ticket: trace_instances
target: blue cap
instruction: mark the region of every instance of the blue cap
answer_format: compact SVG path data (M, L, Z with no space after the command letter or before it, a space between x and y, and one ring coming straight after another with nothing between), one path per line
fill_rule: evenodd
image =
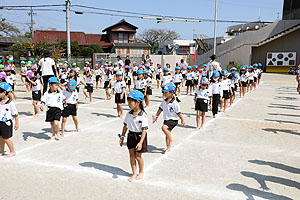
M116 76L122 76L124 74L120 71L117 71L116 74Z
M138 70L137 73L137 75L143 74L143 70Z
M163 70L164 71L169 71L169 68L168 67L164 67Z
M11 92L12 91L12 87L6 82L1 82L0 84L0 88L4 90L4 91Z
M206 77L202 77L200 81L200 84L208 84L208 79Z
M180 67L178 66L174 68L176 69L174 70L180 70Z
M213 77L219 77L220 75L221 74L217 71L214 71L213 73Z
M60 83L58 79L56 78L58 77L52 77L48 79L48 83Z
M222 74L225 76L228 76L229 74L227 70L222 70Z
M144 71L143 69L144 74L148 74L147 75L149 74L149 70L145 69Z
M238 79L238 72L234 72L233 71L232 76L235 80Z
M236 67L232 67L230 70L232 71L233 70L237 71L237 68Z
M207 64L203 64L203 67L207 67Z
M247 67L243 66L239 69L242 70L246 70L246 68Z
M248 65L244 65L245 68L249 68Z
M129 93L128 93L127 97L131 98L138 101L142 101L144 98L144 94L141 92L137 90L133 90Z
M171 91L175 92L176 88L176 86L172 83L168 83L164 85L162 91L163 92L173 92Z
M197 69L198 67L199 66L195 65L194 64L193 69Z
M263 65L260 63L258 63L258 66L261 67Z
M253 69L253 66L249 66L249 69Z
M255 64L252 65L255 67L257 67L259 65L255 63Z
M67 85L70 90L75 90L77 85L77 82L73 79L71 79L68 83Z
M188 66L187 69L192 69L192 67L190 66Z

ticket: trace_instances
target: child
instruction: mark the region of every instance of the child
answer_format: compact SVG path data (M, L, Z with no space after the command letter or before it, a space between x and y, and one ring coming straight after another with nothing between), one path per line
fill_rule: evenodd
M192 95L192 90L194 79L194 75L191 70L192 70L192 67L190 66L187 67L186 80L186 84L187 90L186 94L187 96L189 91L190 91L190 95Z
M131 91L131 72L128 70L130 70L130 66L127 65L123 68L125 68L124 78L127 86L128 86L129 92Z
M1 101L0 106L0 120L1 118L0 125L0 150L1 148L0 156L4 156L5 150L5 144L7 145L10 151L10 153L4 158L10 158L16 155L12 141L10 139L13 135L13 117L15 120L14 130L17 130L19 126L18 115L18 113L16 107L14 103L8 96L8 95L12 90L11 86L7 83L6 82L2 82L1 84L0 82L0 97Z
M98 87L99 80L100 82L100 86L102 83L101 71L98 64L95 64L94 69L94 73L96 77L96 90Z
M182 87L184 87L184 82L186 79L186 77L187 71L185 66L184 65L181 69L182 77Z
M104 87L106 94L106 99L110 99L110 95L109 90L111 87L111 82L112 76L108 67L105 67L104 72L105 72L104 79Z
M119 118L123 118L123 111L122 104L125 103L125 93L126 85L125 81L121 80L123 79L123 73L121 71L117 71L116 74L116 82L114 84L112 91L112 96L114 92L115 94L115 102L117 105L117 113Z
M152 124L156 122L162 111L163 113L164 123L162 127L162 130L166 136L166 145L167 147L165 153L171 152L170 151L173 143L173 139L171 135L171 132L178 123L179 118L181 120L181 124L185 126L186 125L182 114L181 113L180 107L174 96L175 91L176 87L173 83L167 83L162 89L162 91L166 99L165 98L159 107L159 108L156 114L153 118Z
M194 92L195 88L196 87L197 87L199 79L199 75L200 75L198 70L198 66L196 65L194 65L193 68L193 73L194 79L192 89Z
M241 90L240 94L241 98L245 96L246 92L247 85L248 79L248 78L246 74L246 67L244 66L243 65L240 69L240 80Z
M157 88L159 88L160 84L160 82L162 74L161 64L157 64L156 74Z
M33 104L32 102L34 109L34 117L38 117L40 113L39 114L38 102L41 101L41 87L40 80L38 80L34 74L34 72L28 72L27 75L27 79L31 85L32 91L32 96Z
M68 78L68 82L73 79L76 81L76 87L77 93L79 93L80 85L80 84L84 84L82 85L86 86L85 82L81 80L81 78L79 77L77 72L75 71L78 69L72 69L69 71ZM67 84L66 82L65 84Z
M144 74L143 70L138 70L137 73L138 77L137 75L137 80L135 82L135 89L143 93L144 96L146 96L146 82L145 82L143 74Z
M257 68L258 66L258 64L253 64L253 71L254 81L253 82L254 90L256 90L257 85L257 81L259 72Z
M235 94L237 91L237 83L239 76L237 72L236 71L232 72L230 76L231 78L231 86L230 101L230 108L231 106L234 102L236 94L235 96Z
M86 84L84 92L85 97L88 98L87 92L89 93L90 103L91 105L92 101L93 87L93 83L95 82L94 78L91 72L91 71L86 68L85 70L86 74L84 76L84 80Z
M21 73L20 71L21 81L24 86L25 84L27 70L27 68L25 62L25 61L21 61Z
M43 113L44 107L45 104L48 107L46 115L46 122L50 122L52 134L50 140L54 140L55 139L55 135L57 135L57 140L61 139L60 138L59 129L59 124L63 107L64 96L63 93L58 90L59 86L60 83L56 77L52 77L48 80L50 88L48 92L45 92L41 100L42 104L40 108Z
M67 87L63 90L64 99L65 97L64 103L64 107L62 113L62 118L63 116L61 127L62 135L60 136L64 137L65 126L67 121L67 118L71 115L73 119L75 126L77 132L79 132L78 121L77 117L78 103L78 94L76 90L77 83L76 80L72 79L67 83Z
M176 87L176 89L175 93L178 93L179 96L181 91L180 89L180 85L182 81L183 78L181 73L180 72L180 67L178 66L176 67L175 68L175 74L173 76L173 81Z
M213 118L215 118L217 113L218 113L218 107L220 103L220 97L221 99L223 95L223 91L221 82L219 82L220 73L218 71L214 71L212 74L212 81L209 86L209 90L211 91L210 102L210 107L212 111L213 115Z
M262 64L260 63L258 63L258 77L257 86L258 84L259 86L262 75L263 70L262 69Z
M251 93L254 88L254 75L253 66L249 66L248 75L249 79L250 91Z
M225 113L228 106L228 101L230 97L230 95L232 92L231 84L231 80L229 79L228 78L229 74L227 70L222 70L222 76L223 80L222 78L221 83L223 85L221 85L223 92L223 96L221 100L220 110L222 110L223 105L224 103L224 111Z
M122 133L120 136L120 146L122 147L127 130L129 130L127 137L127 146L129 151L130 157L130 162L133 173L133 175L127 180L131 182L136 179L139 180L143 178L144 173L143 168L144 170L144 161L142 157L142 153L148 152L147 141L148 118L143 108L142 102L144 99L144 95L140 91L134 90L128 94L127 100L130 111L126 115L124 122ZM139 175L137 175L137 170L136 161L138 162L139 170Z
M133 82L135 82L137 75L138 67L135 61L134 60L132 70L133 78Z
M210 93L209 95L208 84L208 78L204 77L202 77L200 81L200 85L196 88L194 101L195 103L196 117L197 129L201 129L200 130L204 128L205 119L205 115L207 111L208 113L208 104ZM201 121L201 128L200 125L200 114L202 118Z
M152 79L149 75L149 71L148 70L144 70L144 77L146 85L146 94L145 98L146 108L150 107L149 106L149 102L150 100L149 98L151 94L152 96Z
M62 67L62 71L60 75L60 83L63 84L67 82L68 73L68 69L66 65L63 65Z
M208 78L208 75L207 64L203 64L203 68L201 73L202 79L204 77Z
M165 87L163 86L173 81L171 76L169 74L169 69L168 67L164 67L163 70L163 74L161 82L161 88Z
M11 69L10 67L6 67L5 66L4 71L6 75L6 82L12 87L12 91L11 92L14 97L15 101L17 98L14 92L14 87L16 84L16 79L14 74L12 74Z

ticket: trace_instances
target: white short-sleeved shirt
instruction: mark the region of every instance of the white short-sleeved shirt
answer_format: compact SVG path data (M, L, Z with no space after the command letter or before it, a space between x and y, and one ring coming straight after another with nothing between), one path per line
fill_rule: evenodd
M245 82L247 79L248 78L246 74L241 74L240 79L240 81Z
M123 88L126 88L126 84L125 81L116 81L113 86L114 92L117 93L122 93Z
M195 77L194 76L193 72L190 72L186 73L186 78L187 80L191 80Z
M18 113L14 102L9 99L5 104L1 104L0 102L0 120L1 122L5 122L10 123L6 121L8 120L12 120L14 116L18 115ZM10 124L6 124L9 125L10 127Z
M222 89L225 90L229 90L231 85L231 80L227 78L228 79L222 80L221 84L222 82Z
M93 84L94 78L91 74L90 76L86 76L85 79L86 80L86 84Z
M214 70L215 71L221 71L222 69L220 66L219 62L214 61L210 61L207 65L209 72L209 77L211 77Z
M181 82L183 78L181 73L177 74L175 74L173 75L174 83L180 83Z
M16 82L16 78L14 74L12 74L8 76L7 75L5 79L7 83L9 83L11 85L15 84L14 83L15 80Z
M63 94L65 98L66 103L69 104L76 104L78 99L78 94L76 90L75 90L72 92L70 92L66 89L64 89L63 92Z
M166 120L179 120L179 119L178 115L182 112L181 111L179 104L175 99L175 97L173 97L171 101L168 103L167 104L167 99L163 100L164 101L160 104L159 109L163 111L163 119Z
M172 77L169 75L165 76L162 76L162 84L163 86L167 84L168 83L172 82Z
M206 70L202 70L202 74L201 72L202 76L206 77L208 73L208 71Z
M138 66L135 66L132 68L133 72L137 72L138 70Z
M101 75L101 70L99 69L95 69L94 72L95 75L97 76Z
M156 75L160 75L162 73L162 69L161 68L157 68L156 71Z
M131 80L131 72L127 71L129 72L125 72L124 75L124 79L127 80Z
M118 66L124 66L124 62L121 60L118 61Z
M146 87L146 83L144 79L140 80L135 80L135 85L136 89L144 89Z
M211 82L209 86L209 89L211 93L210 96L212 96L214 94L220 94L221 98L223 96L223 92L222 83L220 82Z
M203 90L200 85L199 85L196 90L195 92L197 100L198 99L202 99L209 100L209 98L210 94L209 89L205 89Z
M153 86L152 85L152 79L148 76L145 81L146 82L146 86L149 87Z
M52 67L54 64L55 66L55 62L52 58L46 57L48 58L44 58L40 59L39 64L40 67L41 65L42 76L50 75L54 75L54 73Z
M55 92L54 93L49 90L47 93L46 91L42 97L41 102L46 103L44 104L48 106L49 107L56 107L61 109L62 111L63 107L63 101L65 98L65 97L62 92L59 91Z
M134 117L133 118L133 114L132 116L133 111L131 109L126 115L124 121L124 125L126 125L129 131L134 132L138 132L138 133L148 129L148 119L146 113L142 111L140 111L138 115Z
M32 85L32 91L35 92L40 91L41 90L41 86L40 81L41 80L37 79L34 81L36 84L37 85Z
M105 74L104 79L104 81L110 81L112 78L112 76L109 72L108 76L107 74Z
M60 78L64 80L67 79L68 75L68 72L66 71L64 72L62 72L60 76Z
M193 72L194 76L194 79L198 80L199 79L199 75L200 75L199 71L195 71L197 72Z
M253 72L249 72L248 76L249 74L248 78L249 76L249 80L254 80L254 73Z

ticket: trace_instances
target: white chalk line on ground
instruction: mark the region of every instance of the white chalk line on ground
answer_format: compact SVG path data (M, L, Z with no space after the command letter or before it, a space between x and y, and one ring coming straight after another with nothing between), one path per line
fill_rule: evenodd
M267 120L257 120L253 119L239 118L224 117L220 117L220 119L230 120L239 121L246 121L250 122L263 123L267 123L282 124L291 124L296 125L295 123L291 122L281 122L280 120L278 121L270 121L273 119Z

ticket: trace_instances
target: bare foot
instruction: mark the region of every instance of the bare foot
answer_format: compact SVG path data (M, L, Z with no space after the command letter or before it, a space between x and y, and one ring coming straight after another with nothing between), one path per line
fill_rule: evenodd
M33 116L36 117L37 117L41 114L38 113Z
M119 115L119 119L120 117L122 120L123 116L124 115Z
M16 153L14 152L12 152L5 157L6 158L10 158L16 155Z
M48 140L55 140L55 136L53 136Z
M143 179L144 173L145 172L140 172L138 176L137 175L136 180L140 180Z
M78 132L80 132L80 129L78 128L75 130Z
M196 127L197 130L201 130L200 129L199 125L198 127Z
M136 179L137 175L138 174L134 174L127 180L130 182L134 181Z
M62 132L61 137L64 137L64 133L63 134Z
M204 128L202 125L199 130L203 130Z
M213 118L216 118L215 114L214 116L213 114Z

